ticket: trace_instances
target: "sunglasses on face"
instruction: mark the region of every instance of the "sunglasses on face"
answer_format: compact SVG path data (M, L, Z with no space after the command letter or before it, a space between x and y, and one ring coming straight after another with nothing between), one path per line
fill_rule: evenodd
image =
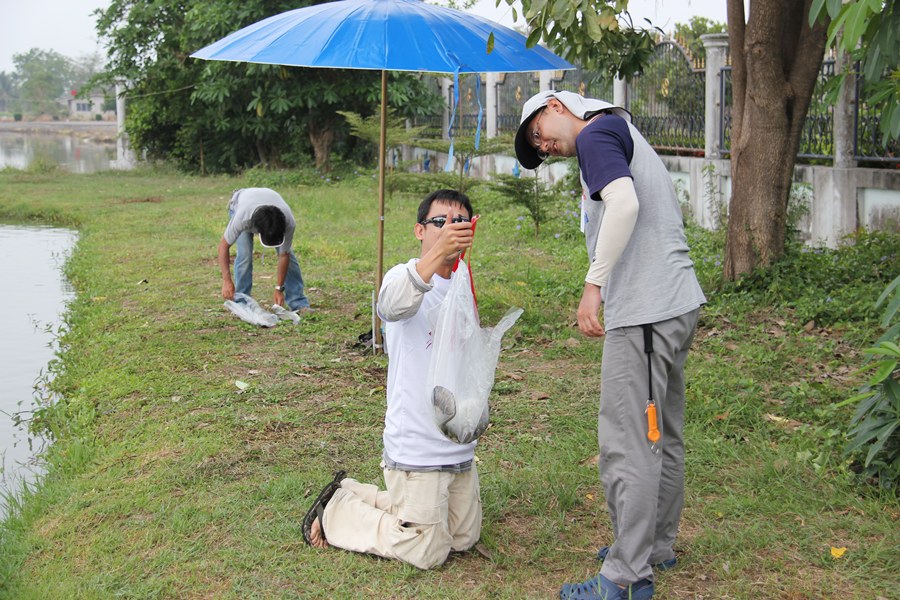
M421 225L426 226L429 224L433 224L438 228L442 228L447 221L446 216L438 216L427 219L420 222ZM464 222L469 223L472 219L458 215L453 218L452 222L455 223Z

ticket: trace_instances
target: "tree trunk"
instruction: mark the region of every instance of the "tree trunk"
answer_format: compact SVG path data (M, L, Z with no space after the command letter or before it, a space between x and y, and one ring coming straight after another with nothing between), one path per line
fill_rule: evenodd
M800 136L824 53L828 23L818 23L811 29L807 23L811 0L754 0L750 6L749 20L745 21L743 0L728 0L728 23L732 64L732 84L733 96L731 149L732 193L724 262L724 278L733 280L759 267L766 267L783 255L785 246L787 205Z
M334 138L334 132L330 120L323 120L321 121L310 121L308 125L309 136L313 147L315 158L316 168L321 172L330 172L331 168L330 159L330 153Z

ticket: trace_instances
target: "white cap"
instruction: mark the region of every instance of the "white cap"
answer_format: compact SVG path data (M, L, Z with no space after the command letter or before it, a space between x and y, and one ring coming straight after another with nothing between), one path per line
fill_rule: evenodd
M538 111L546 106L551 98L556 98L571 112L580 119L587 120L599 111L610 111L631 122L632 116L627 110L604 101L585 97L573 92L563 91L547 90L534 95L524 104L519 127L515 139L515 149L518 160L523 167L530 169L535 169L543 162L535 148L531 146L527 139L527 127Z

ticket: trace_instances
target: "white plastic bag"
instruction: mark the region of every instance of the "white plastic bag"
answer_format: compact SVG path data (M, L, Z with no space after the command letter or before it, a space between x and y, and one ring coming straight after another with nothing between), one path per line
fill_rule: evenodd
M296 325L302 320L296 311L291 311L281 305L273 304L272 307L272 313L276 315L280 321L289 321Z
M435 309L432 353L426 379L426 389L430 390L434 409L435 423L445 436L457 443L468 443L478 438L487 428L489 420L488 398L493 385L502 337L522 313L522 309L512 308L494 328L482 328L478 317L469 270L466 263L460 262L445 299L439 307Z
M265 310L251 297L237 291L234 295L234 300L226 300L223 305L237 316L246 322L264 327L274 327L279 322L279 317Z

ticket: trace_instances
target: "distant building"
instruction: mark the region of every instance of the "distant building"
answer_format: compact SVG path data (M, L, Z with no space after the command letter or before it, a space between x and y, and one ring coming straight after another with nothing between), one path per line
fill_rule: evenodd
M101 92L90 93L89 97L76 97L77 90L73 90L70 97L66 101L68 112L68 118L71 120L97 120L98 114L102 120L113 120L116 118L114 110L103 110L106 99L105 94Z

